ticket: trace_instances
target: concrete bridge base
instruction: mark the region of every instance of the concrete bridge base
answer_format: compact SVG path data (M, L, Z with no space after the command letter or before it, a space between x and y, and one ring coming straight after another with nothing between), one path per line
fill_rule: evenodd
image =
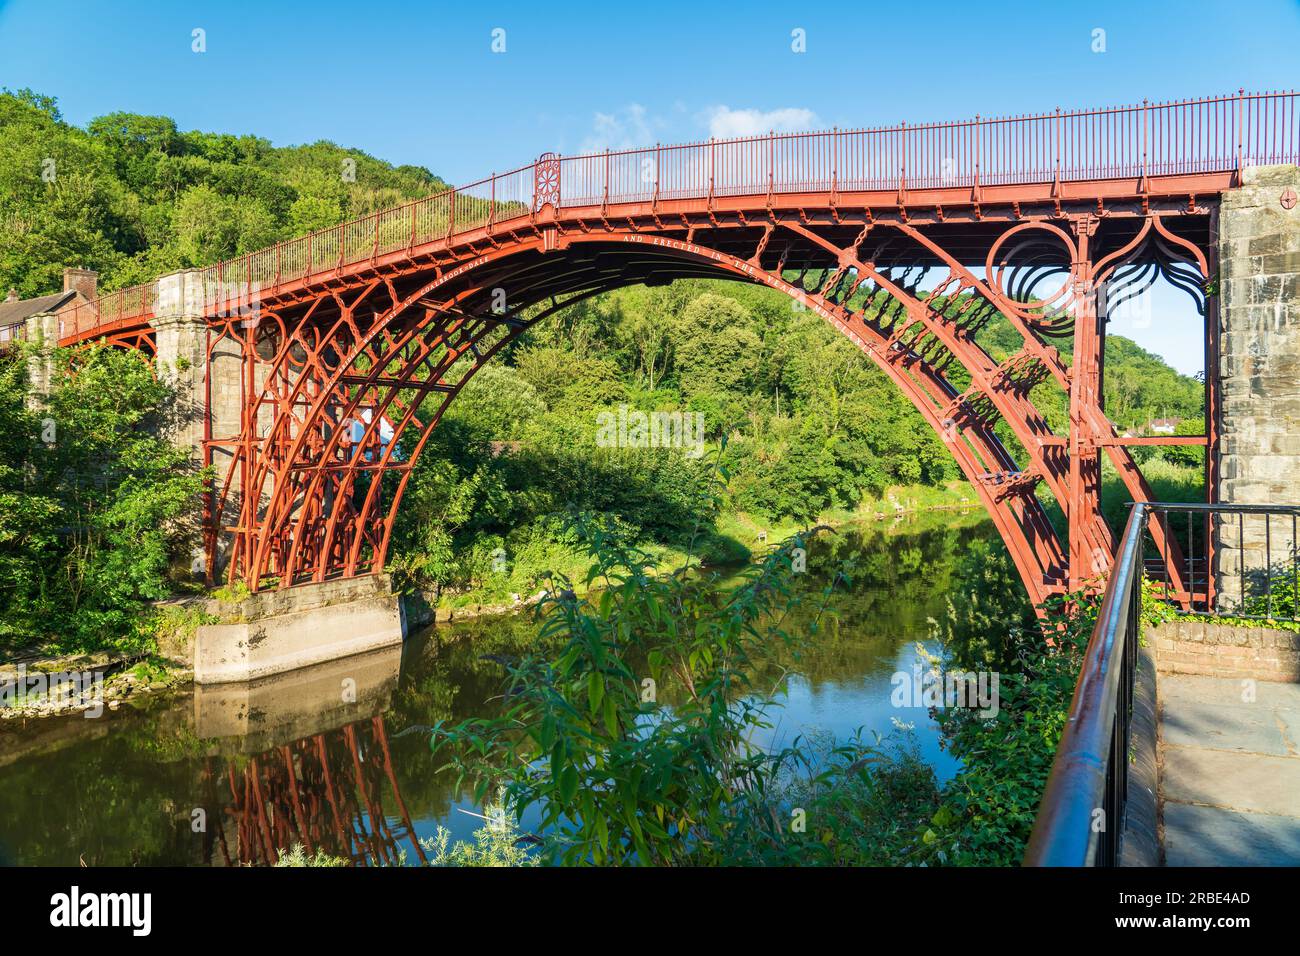
M201 685L195 688L194 703L195 733L206 741L220 741L219 751L258 754L387 711L400 675L402 652L400 647L389 647L255 681Z
M407 629L401 598L392 593L387 577L365 577L256 593L238 602L219 605L223 623L199 626L194 639L194 681L201 685L249 681L402 643Z

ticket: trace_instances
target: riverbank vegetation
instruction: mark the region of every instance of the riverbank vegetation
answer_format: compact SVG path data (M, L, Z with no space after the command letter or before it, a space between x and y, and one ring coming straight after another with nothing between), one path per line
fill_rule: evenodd
M195 542L201 476L184 453L159 435L173 409L171 388L158 380L141 354L105 347L54 355L55 378L48 400L37 410L25 403L25 368L20 357L0 360L0 650L35 646L47 653L111 650L143 654L152 649L154 615L146 611L146 602L169 597L188 573L187 546Z
M1013 865L1019 862L1062 728L1095 611L1095 601L1080 594L1053 603L1041 625L1025 605L1013 569L998 545L970 551L965 561L972 590L959 592L944 637L943 669L1000 674L995 708L937 708L947 747L963 766L942 785L903 729L888 737L775 741L785 674L755 665L782 647L797 661L810 639L836 620L836 593L853 587L856 570L853 556L836 555L836 568L817 568L818 586L805 587L799 575L813 531L772 549L727 587L693 564L672 575L648 574L645 554L625 547L605 527L579 519L574 525L593 562L586 580L600 583L599 598L579 598L571 581L559 580L540 610L542 647L505 664L506 707L500 715L437 725L430 730L434 755L472 782L479 801L500 789L513 826L531 809L538 824L529 833L536 859L565 865Z

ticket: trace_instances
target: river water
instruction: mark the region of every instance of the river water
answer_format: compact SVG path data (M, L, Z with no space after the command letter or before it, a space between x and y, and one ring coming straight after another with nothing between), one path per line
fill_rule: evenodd
M413 636L404 646L251 684L188 689L89 719L79 716L8 722L0 732L0 863L30 865L264 865L294 843L325 850L365 865L420 862L419 838L431 837L440 824L463 840L482 824L478 811L430 754L426 736L405 729L496 712L502 688L500 657L526 651L535 626L528 614L439 626ZM891 706L892 677L919 664L918 643L935 652L932 621L945 615L947 595L962 587L958 559L976 540L997 539L990 524L977 515L945 513L844 529L810 550L808 587L819 587L834 563L853 556L857 569L852 588L835 601L839 617L821 626L800 658L765 661L773 673L789 670L770 734L775 743L789 743L795 735L842 739L859 730L910 740L944 781L958 770L926 709Z

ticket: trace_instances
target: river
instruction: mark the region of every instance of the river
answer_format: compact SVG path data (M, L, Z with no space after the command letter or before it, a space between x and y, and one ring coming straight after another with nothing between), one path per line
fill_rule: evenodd
M351 858L360 865L420 863L419 838L431 837L440 824L464 840L483 822L429 752L427 737L405 729L495 712L502 688L502 667L493 658L526 650L535 627L528 614L437 626L412 636L403 646L249 685L194 687L89 718L74 716L10 722L0 733L0 863L26 865L263 865L297 842ZM774 673L790 668L771 735L781 744L798 734L843 739L856 730L909 737L942 781L960 769L944 750L927 709L891 706L891 677L919 663L917 643L936 651L932 621L943 618L949 592L969 585L959 578L959 558L975 540L997 540L991 524L977 514L944 513L843 529L809 551L808 587L820 586L832 563L854 555L858 570L851 590L837 598L838 617L819 629L799 659L768 661Z

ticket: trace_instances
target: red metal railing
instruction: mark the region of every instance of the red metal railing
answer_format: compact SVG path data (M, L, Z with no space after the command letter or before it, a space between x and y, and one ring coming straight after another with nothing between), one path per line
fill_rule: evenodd
M972 187L1079 181L1217 172L1300 160L1300 113L1295 92L1245 94L1103 109L909 126L760 136L582 155L560 159L560 205L570 207L753 195ZM242 303L263 290L503 222L533 210L537 163L275 245L201 270L205 304L216 311ZM109 294L65 313L61 337L153 315L155 282Z

